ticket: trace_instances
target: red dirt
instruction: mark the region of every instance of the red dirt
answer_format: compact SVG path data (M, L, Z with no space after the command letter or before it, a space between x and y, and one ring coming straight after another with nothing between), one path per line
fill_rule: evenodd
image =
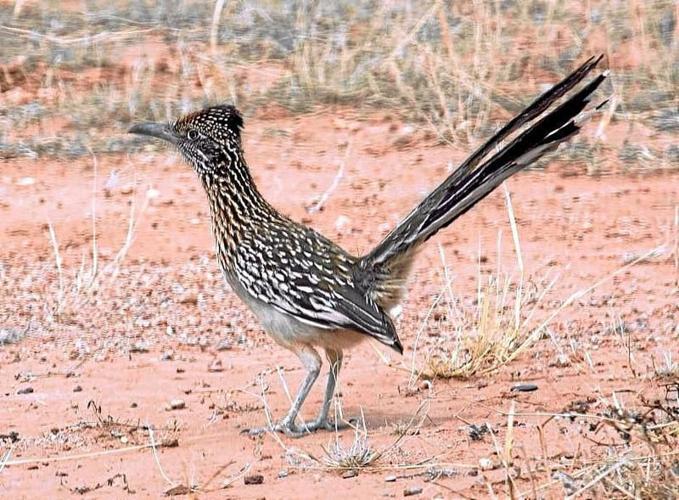
M546 172L523 172L508 182L518 222L526 271L537 279L561 271L562 277L541 307L544 316L575 291L585 289L650 249L665 244L657 254L610 279L566 309L551 325L560 347L547 339L495 374L466 380L437 380L408 389L415 334L435 296L442 290L442 267L436 244L443 245L456 293L467 303L475 296L479 247L485 271L517 268L502 192L495 193L427 246L417 264L398 330L407 351L403 359L380 348L390 363L384 363L368 343L348 355L341 379L344 415L364 414L371 447L390 450L372 467L353 478L298 456L296 450L323 460L336 435L324 432L298 440L246 437L239 431L265 422L258 378L269 387L265 397L276 419L285 413L289 403L275 369L278 365L293 390L303 374L295 358L262 335L253 317L224 285L214 262L205 199L190 169L170 153L149 146L148 152L130 157L99 157L96 178L90 158L68 163L19 160L4 163L0 183L1 285L0 328L20 330L28 323L28 338L0 348L0 434L11 455L0 475L0 495L16 498L69 497L77 493L116 499L131 493L156 497L174 484L193 485L202 498L316 498L340 493L359 497L402 496L405 487L422 486L424 496L476 497L505 490L505 474L490 435L471 441L467 425L489 423L496 432L499 450L504 448L508 409L515 402L514 451L517 464L532 456L553 463L579 455L587 460L604 452L592 442L585 420L555 419L544 426L546 449L540 445L538 426L548 419L535 413L564 411L572 402L588 400L589 413L601 413L615 391L632 406L640 395L663 395L652 367L669 351L677 360L677 269L673 261L674 212L679 201L679 174L632 176L562 176L556 163ZM416 131L412 146L399 150L390 139L403 126L380 117L362 119L339 110L298 118L258 116L246 125L246 152L261 190L279 210L310 224L355 253L367 251L401 217L465 155L464 148L432 147ZM102 279L95 296L71 294L78 265L91 248L93 199ZM47 223L53 224L62 254L67 294L59 317L50 317L45 306L55 307L59 288ZM455 329L444 313L425 328L416 363L423 364L427 348ZM136 205L134 241L113 282L105 271L125 239L131 203ZM321 212L310 214L304 209L329 186L348 147L345 175ZM395 430L405 428L422 404L426 418L394 448ZM155 463L148 433L136 425L153 425L157 443L177 438L177 447L159 447ZM322 397L320 382L303 408L306 419L314 415ZM631 359L624 340L610 326L622 319L632 340ZM517 381L535 383L539 390L525 394L509 391ZM240 469L264 477L262 485L245 485ZM520 492L532 490L525 468L516 483ZM172 399L182 399L187 407L169 411L165 408ZM556 481L543 494L558 497L564 492ZM421 464L436 466L440 477L429 478ZM348 447L354 433L342 430L339 437ZM492 469L481 470L478 460L488 458ZM498 259L496 241L501 230L504 239ZM560 348L571 360L557 364ZM538 484L549 483L550 475L541 473ZM149 188L157 194L144 207Z

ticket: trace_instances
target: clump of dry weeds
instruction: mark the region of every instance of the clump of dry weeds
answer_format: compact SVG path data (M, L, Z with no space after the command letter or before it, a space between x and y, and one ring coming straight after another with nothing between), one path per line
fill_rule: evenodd
M423 375L432 378L463 378L490 373L504 366L532 346L543 334L546 322L534 327L531 322L538 305L557 280L553 279L543 287L532 280L524 277L524 264L517 226L509 192L505 187L506 204L517 258L518 278L514 279L499 267L495 274L483 275L480 260L477 278L477 295L474 307L460 307L454 297L444 258L441 252L446 282L444 291L448 294L449 317L454 318L451 324L454 332L446 338L449 342L444 349L429 353ZM500 247L501 234L497 241Z
M665 398L651 401L639 395L640 405L636 407L627 407L615 395L598 417L598 424L590 426L593 434L604 434L607 441L590 439L605 450L605 458L579 463L568 472L560 471L553 476L562 483L568 498L576 498L588 492L600 496L649 500L654 499L674 499L679 489L679 401L679 384L675 383Z
M515 301L513 306L507 303L512 301L511 293L519 288L508 276L491 275L481 278L476 307L462 310L454 327L452 349L444 353L433 353L428 358L425 373L428 377L441 378L466 378L477 375L482 375L496 370L510 362L539 338L540 333L527 327L525 323L527 314L525 309L536 300L529 295ZM520 319L517 323L517 314Z

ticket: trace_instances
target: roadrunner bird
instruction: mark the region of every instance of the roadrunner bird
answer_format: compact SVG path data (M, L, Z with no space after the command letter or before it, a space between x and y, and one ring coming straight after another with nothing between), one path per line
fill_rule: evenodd
M265 200L256 187L244 157L241 138L244 119L235 107L228 105L215 106L186 115L171 123L144 123L133 126L129 132L162 139L174 145L195 170L207 195L218 261L226 280L235 292L251 309L273 340L297 354L306 370L306 375L288 413L273 429L295 437L321 429L335 429L327 417L345 349L371 337L401 353L403 348L389 313L402 299L408 275L418 249L424 242L470 209L510 176L525 168L579 132L582 120L593 113L583 111L590 101L590 96L608 75L601 73L575 93L574 88L589 75L601 60L600 56L588 60L579 68L536 100L479 148L430 194L371 251L362 257L352 255L312 229L293 221L280 213ZM301 406L319 375L322 362L316 348L324 348L330 367L324 399L318 416L314 421L301 425L296 422ZM554 103L572 91L572 95L554 108ZM501 144L511 133L515 135L508 143Z

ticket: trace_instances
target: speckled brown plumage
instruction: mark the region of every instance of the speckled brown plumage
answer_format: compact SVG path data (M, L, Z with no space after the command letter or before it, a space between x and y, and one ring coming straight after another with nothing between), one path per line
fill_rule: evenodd
M428 196L372 251L361 257L351 255L313 229L295 222L277 211L259 193L246 163L241 140L243 120L237 109L229 105L214 106L185 116L170 124L145 123L132 127L131 132L159 137L175 145L196 171L207 195L219 264L227 281L239 296L254 312L267 332L279 343L297 354L307 368L307 375L289 413L275 428L292 435L329 427L328 412L344 350L364 338L372 337L402 353L403 349L389 313L401 300L416 251L421 244L475 205L503 181L577 133L590 96L607 76L601 73L550 112L556 101L574 89L599 63L600 57L590 59L507 124L465 161L459 168ZM315 347L324 347L331 364L324 402L317 420L301 427L296 424L297 413L319 373L321 361ZM514 138L501 148L500 143L513 134Z

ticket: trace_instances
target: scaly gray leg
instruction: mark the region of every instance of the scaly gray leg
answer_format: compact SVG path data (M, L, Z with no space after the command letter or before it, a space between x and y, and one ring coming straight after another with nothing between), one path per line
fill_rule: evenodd
M345 422L332 422L328 420L329 409L333 398L343 359L343 355L342 351L326 349L326 356L329 362L330 366L324 399L322 405L319 415L316 419L305 426L308 431L312 432L320 429L337 430L349 427Z
M271 428L255 428L248 431L249 435L255 435L260 434L268 430L282 432L291 437L299 437L308 432L306 426L298 427L295 422L297 416L303 404L319 374L322 363L321 359L317 351L310 346L306 345L300 345L295 347L294 351L302 362L307 372L306 376L300 387L288 413L283 419Z

